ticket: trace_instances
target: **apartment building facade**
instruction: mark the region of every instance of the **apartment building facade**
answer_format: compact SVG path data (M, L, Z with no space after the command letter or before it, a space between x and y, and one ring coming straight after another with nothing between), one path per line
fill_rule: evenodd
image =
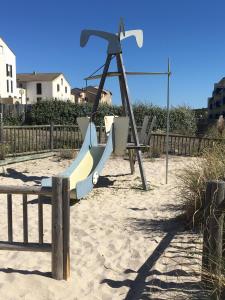
M33 104L42 101L54 99L57 100L61 100L65 101L69 100L73 101L74 97L71 94L71 86L62 73L42 73L32 72L34 73L29 73L17 74L17 85L18 89L26 90L26 102L29 104Z
M223 115L225 118L225 77L218 81L220 82L214 84L214 89L210 98L208 98L208 118L212 120L214 119L218 119L220 115Z
M12 99L17 97L16 78L16 57L12 50L9 48L2 38L0 38L0 95L1 101L9 99Z

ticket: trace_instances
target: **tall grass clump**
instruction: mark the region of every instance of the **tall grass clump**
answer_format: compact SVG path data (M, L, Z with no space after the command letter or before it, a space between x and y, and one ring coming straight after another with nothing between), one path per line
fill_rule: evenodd
M202 218L203 213L202 206L205 195L206 187L206 182L212 180L225 180L225 147L224 143L216 143L211 147L204 150L202 156L196 159L190 164L182 170L178 176L179 180L180 187L179 191L183 206L185 216L187 221L190 226L195 227L199 225Z
M222 143L216 143L210 148L204 150L202 157L196 158L193 162L183 169L179 175L180 187L180 194L187 223L189 227L196 229L200 229L202 224L204 209L203 205L206 191L206 185L207 181L216 180L225 180L225 145ZM220 300L225 299L225 261L223 257L223 261L221 264L221 274L215 274L210 268L206 270L202 269L202 275L204 286L211 294L210 299L216 299ZM212 262L216 259L212 254L207 259Z

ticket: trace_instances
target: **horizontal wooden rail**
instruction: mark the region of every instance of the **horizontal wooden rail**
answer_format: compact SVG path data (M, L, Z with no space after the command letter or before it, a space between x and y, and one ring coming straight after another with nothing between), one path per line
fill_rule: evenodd
M50 128L50 125L24 125L22 126L4 126L4 129L25 129L40 128Z
M212 138L206 137L187 135L176 134L170 133L169 136L170 137L184 138L197 139L202 140L217 141L224 141L225 143L225 139L221 138ZM152 135L155 136L166 136L166 133L154 133L153 131Z
M26 194L26 195L30 194L37 195L43 195L50 196L52 195L52 191L51 188L44 187L38 186L23 186L5 185L0 185L0 194Z
M52 247L50 243L45 243L41 244L37 243L31 243L13 242L4 242L0 241L0 250L17 251L23 251L42 252L50 252L52 251Z

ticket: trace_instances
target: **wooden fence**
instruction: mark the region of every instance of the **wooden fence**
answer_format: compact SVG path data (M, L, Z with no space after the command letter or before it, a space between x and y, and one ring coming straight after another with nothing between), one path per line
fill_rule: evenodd
M195 156L201 154L202 150L208 147L212 147L215 143L219 143L224 142L225 144L225 140L221 139L214 139L199 137L170 134L169 137L169 154L175 155L190 156ZM153 133L151 137L150 144L151 148L153 151L157 151L160 153L166 153L166 134L161 134Z
M83 139L82 138L81 133L77 125L55 125L46 125L24 126L4 126L1 131L2 132L1 136L2 136L1 140L3 140L5 148L6 156L28 154L52 151L59 149L78 149L81 147ZM99 142L105 141L104 136L105 138L104 128L100 126L97 129Z
M32 187L0 185L0 194L6 194L7 203L8 241L0 241L0 250L28 251L43 252L50 252L52 257L52 277L59 280L64 279L68 279L70 271L69 252L70 245L69 238L70 203L70 192L69 179L60 177L52 177L52 188L46 188L34 186ZM28 238L29 234L28 202L28 195L37 195L38 197L38 243L30 243ZM13 199L12 194L22 194L23 228L23 242L18 242L14 241L14 229L18 231L18 228L14 228L13 223L13 201L18 201L18 199ZM44 242L43 203L43 196L47 196L51 197L52 210L51 215L52 219L51 234L51 243ZM1 199L3 202L3 195Z
M212 291L211 299L216 299L221 300L225 299L225 288L222 296L221 289L221 285L220 283L222 271L224 276L225 249L224 238L224 224L225 202L224 196L225 196L225 181L211 181L207 183L206 192L205 202L203 204L204 213L203 224L203 243L202 266L202 280L209 286L211 282L213 286L212 288L213 292Z
M55 125L50 125L20 126L5 126L0 129L0 141L4 141L0 146L0 156L13 156L51 151L64 148L68 149L79 149L82 144L82 137L78 125ZM214 139L199 137L169 134L169 153L173 155L194 156L199 155L204 148L213 146L217 142L222 142L225 140L219 139ZM157 151L160 153L166 153L166 134L153 133L151 137L150 144L152 151ZM104 143L106 139L105 134L105 129L101 126L97 126L98 139L99 143Z

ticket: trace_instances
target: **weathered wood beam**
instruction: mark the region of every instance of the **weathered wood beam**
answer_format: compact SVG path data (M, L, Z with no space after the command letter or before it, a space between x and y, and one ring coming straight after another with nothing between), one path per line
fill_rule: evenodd
M0 250L17 251L23 251L42 252L50 252L52 251L52 247L51 244L47 243L45 243L41 245L38 243L29 243L15 242L9 243L11 242L6 242L0 241Z
M42 195L51 196L52 194L52 189L50 188L38 186L22 186L4 185L0 185L0 194L25 194Z

